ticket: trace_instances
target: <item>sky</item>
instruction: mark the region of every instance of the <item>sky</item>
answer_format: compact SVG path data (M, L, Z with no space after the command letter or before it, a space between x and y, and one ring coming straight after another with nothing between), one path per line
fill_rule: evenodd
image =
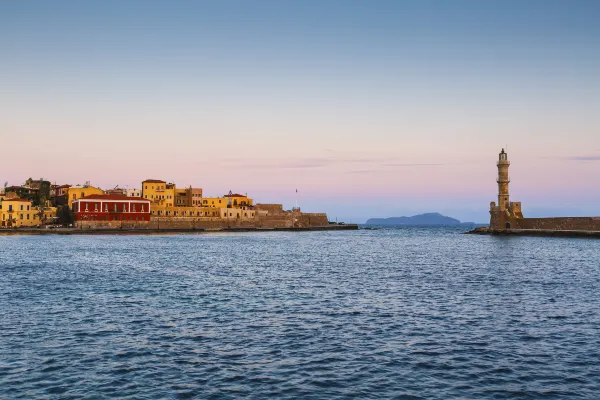
M287 209L298 201L304 211L328 213L331 219L362 223L368 218L439 212L465 221L488 222L489 202L497 199L496 162L501 148L506 147L511 163L511 200L522 202L525 217L600 215L600 1L327 1L182 1L16 1L0 0L0 181L18 185L31 176L62 184L90 183L102 187L139 187L143 178L164 179L183 186L203 187L206 196L219 196L231 191L246 193L260 203L282 202Z

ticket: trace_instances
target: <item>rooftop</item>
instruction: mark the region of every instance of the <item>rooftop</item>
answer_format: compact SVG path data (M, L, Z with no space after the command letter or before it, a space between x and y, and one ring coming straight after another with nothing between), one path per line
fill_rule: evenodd
M150 203L150 200L142 199L139 197L130 197L122 195L116 194L107 194L105 195L90 195L74 201L83 200L130 200L139 202L142 201Z

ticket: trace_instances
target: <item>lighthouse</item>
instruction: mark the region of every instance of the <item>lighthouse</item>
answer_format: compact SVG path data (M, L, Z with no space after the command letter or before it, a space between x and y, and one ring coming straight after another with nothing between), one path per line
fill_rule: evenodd
M509 170L510 162L507 158L507 154L503 148L499 154L499 158L497 163L498 175L497 179L498 189L498 206L501 211L509 210L510 201L509 200L509 182L510 182L508 170Z
M494 202L490 202L490 229L495 230L513 229L519 227L519 223L523 216L520 202L511 202L509 195L509 169L510 163L508 160L507 154L503 148L498 157L497 165L498 203Z

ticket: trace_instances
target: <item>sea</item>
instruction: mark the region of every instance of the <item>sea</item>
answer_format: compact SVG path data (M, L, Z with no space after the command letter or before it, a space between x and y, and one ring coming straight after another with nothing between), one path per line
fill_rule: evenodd
M218 233L159 235L0 236L0 399L540 399L600 399L600 240L586 239L463 235L464 228L404 228L395 229L313 232Z

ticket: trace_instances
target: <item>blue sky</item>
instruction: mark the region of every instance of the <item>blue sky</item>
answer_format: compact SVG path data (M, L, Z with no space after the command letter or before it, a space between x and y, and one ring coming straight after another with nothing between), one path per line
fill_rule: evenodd
M600 3L593 1L369 1L119 1L84 2L0 1L0 136L15 150L4 152L1 180L19 184L30 176L43 176L59 183L135 186L144 178L160 178L204 188L208 195L221 195L229 191L247 192L259 201L292 204L298 187L302 208L357 222L373 217L439 211L463 220L486 221L489 202L496 197L495 163L500 147L508 146L511 167L513 200L522 200L525 215L600 215L600 190L597 185L600 162L600 76Z

